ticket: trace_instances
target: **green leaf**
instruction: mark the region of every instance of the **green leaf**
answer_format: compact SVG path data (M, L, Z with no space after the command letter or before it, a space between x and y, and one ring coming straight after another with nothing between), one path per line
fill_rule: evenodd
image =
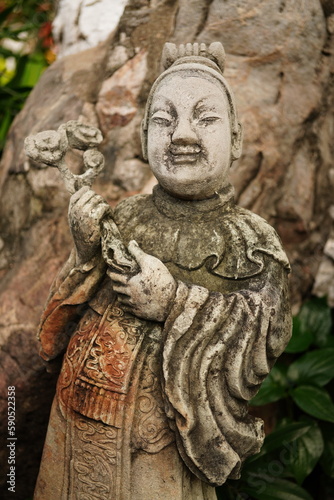
M293 382L301 385L307 383L320 386L326 385L334 376L334 348L326 348L324 349L320 349L307 353L291 364L287 372L288 378Z
M266 437L261 451L257 454L247 459L245 463L245 468L262 457L271 453L274 451L284 447L286 443L290 443L296 440L308 432L311 428L311 424L308 422L301 421L303 422L293 422L278 428ZM252 470L254 468L252 464Z
M227 480L227 482L221 486L216 488L216 490L217 500L244 500L245 497L240 495L239 492L239 484L234 481L233 480L233 485L230 484L231 481Z
M305 412L310 415L317 418L334 423L334 405L329 394L325 389L309 385L302 385L290 391L291 396L296 404Z
M322 431L324 440L324 451L322 455L320 460L320 464L327 475L334 479L334 429L332 425L328 424L324 424L322 427Z
M334 347L334 339L333 330L332 313L331 309L327 304L326 298L316 298L311 301L312 306L309 306L309 311L308 318L312 325L315 337L315 345L321 348L330 347Z
M262 384L260 389L257 395L250 401L250 405L255 406L259 406L277 401L281 399L287 395L287 383L286 372L287 370L285 366L275 365L267 377Z
M247 483L242 489L253 498L257 500L312 500L312 498L305 489L288 480L278 478L268 475L253 475L248 478Z
M283 425L266 438L262 451L255 458L251 458L246 461L242 475L243 480L248 478L250 474L264 474L270 477L293 477L300 484L312 472L322 453L324 445L322 435L317 423L307 416L303 421Z
M0 114L1 119L0 126L0 148L3 148L5 143L6 137L12 120L12 116L10 110L6 109Z
M42 54L35 54L31 56L24 56L18 59L15 77L11 81L11 85L13 89L28 88L32 88L37 82L40 76L46 65L44 58Z
M324 449L324 444L322 434L317 423L312 420L310 429L293 443L293 446L289 446L289 452L288 456L284 456L284 459L289 470L295 478L298 484L301 484L307 476L311 473L322 454ZM283 454L281 458L283 459Z
M285 351L289 353L304 352L313 343L319 347L334 347L334 337L332 334L332 329L331 310L328 306L324 298L315 298L309 301L308 301L303 304L299 313L293 320L293 332L292 337Z
M292 336L284 352L291 353L295 353L302 352L308 349L314 340L314 336L311 330L304 324L299 316L293 317L293 327Z

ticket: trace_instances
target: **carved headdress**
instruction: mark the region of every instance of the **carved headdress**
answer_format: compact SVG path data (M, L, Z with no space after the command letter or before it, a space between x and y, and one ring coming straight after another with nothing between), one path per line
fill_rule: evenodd
M161 74L154 82L147 100L146 108L144 118L142 124L142 143L144 156L147 160L147 134L150 110L154 94L158 86L163 79L169 75L183 71L197 75L202 72L204 77L207 75L220 83L228 99L231 125L232 136L237 137L241 143L241 126L238 121L236 108L233 94L223 74L225 66L225 52L223 46L220 42L213 42L208 48L205 43L193 43L182 44L178 46L172 43L165 43L162 54L161 63ZM240 146L238 154L234 155L233 159L237 159L241 153L241 148Z

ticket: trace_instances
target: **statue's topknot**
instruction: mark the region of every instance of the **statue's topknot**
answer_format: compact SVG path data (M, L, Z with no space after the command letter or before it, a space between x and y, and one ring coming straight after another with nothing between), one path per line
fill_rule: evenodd
M161 63L161 71L164 71L171 67L180 64L193 62L205 65L223 74L225 65L225 52L223 46L220 42L213 42L208 46L204 43L193 43L182 44L177 47L174 43L165 43L162 54Z

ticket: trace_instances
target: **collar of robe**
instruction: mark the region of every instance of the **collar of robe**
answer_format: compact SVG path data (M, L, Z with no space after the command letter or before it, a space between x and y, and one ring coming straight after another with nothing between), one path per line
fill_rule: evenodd
M115 218L126 244L134 238L145 252L155 256L165 263L172 263L183 269L191 271L204 267L209 273L228 279L244 279L260 274L264 269L267 255L289 270L289 264L276 232L264 219L253 213L234 204L232 186L228 186L216 196L207 200L195 201L179 200L165 192L160 186L156 186L152 195L140 195L129 198L116 207Z
M224 209L225 212L234 202L234 189L232 185L228 184L219 192L215 193L214 197L202 200L186 200L177 198L167 193L160 185L156 185L153 189L153 202L159 211L170 219L179 219L181 218L194 219L211 217L213 211Z

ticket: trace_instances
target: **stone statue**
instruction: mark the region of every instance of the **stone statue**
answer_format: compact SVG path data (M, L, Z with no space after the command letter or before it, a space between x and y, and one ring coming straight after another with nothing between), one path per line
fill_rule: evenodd
M58 499L103 500L212 500L216 498L214 487L229 478L238 478L243 459L259 451L264 437L262 420L248 415L248 402L255 394L289 340L291 328L288 288L289 263L276 233L262 218L234 204L233 189L228 180L229 167L241 154L242 134L232 93L224 77L224 51L221 43L205 44L166 45L163 54L163 71L153 85L149 95L142 127L143 153L158 181L152 195L137 195L124 200L112 211L106 202L89 187L93 178L103 166L103 158L96 148L103 138L97 129L72 121L54 131L44 132L26 140L26 153L35 160L59 168L71 193L69 220L75 247L68 261L54 282L40 325L41 357L51 360L65 352L50 421L34 500ZM69 147L85 150L84 163L87 170L82 176L75 176L67 169L64 156Z

